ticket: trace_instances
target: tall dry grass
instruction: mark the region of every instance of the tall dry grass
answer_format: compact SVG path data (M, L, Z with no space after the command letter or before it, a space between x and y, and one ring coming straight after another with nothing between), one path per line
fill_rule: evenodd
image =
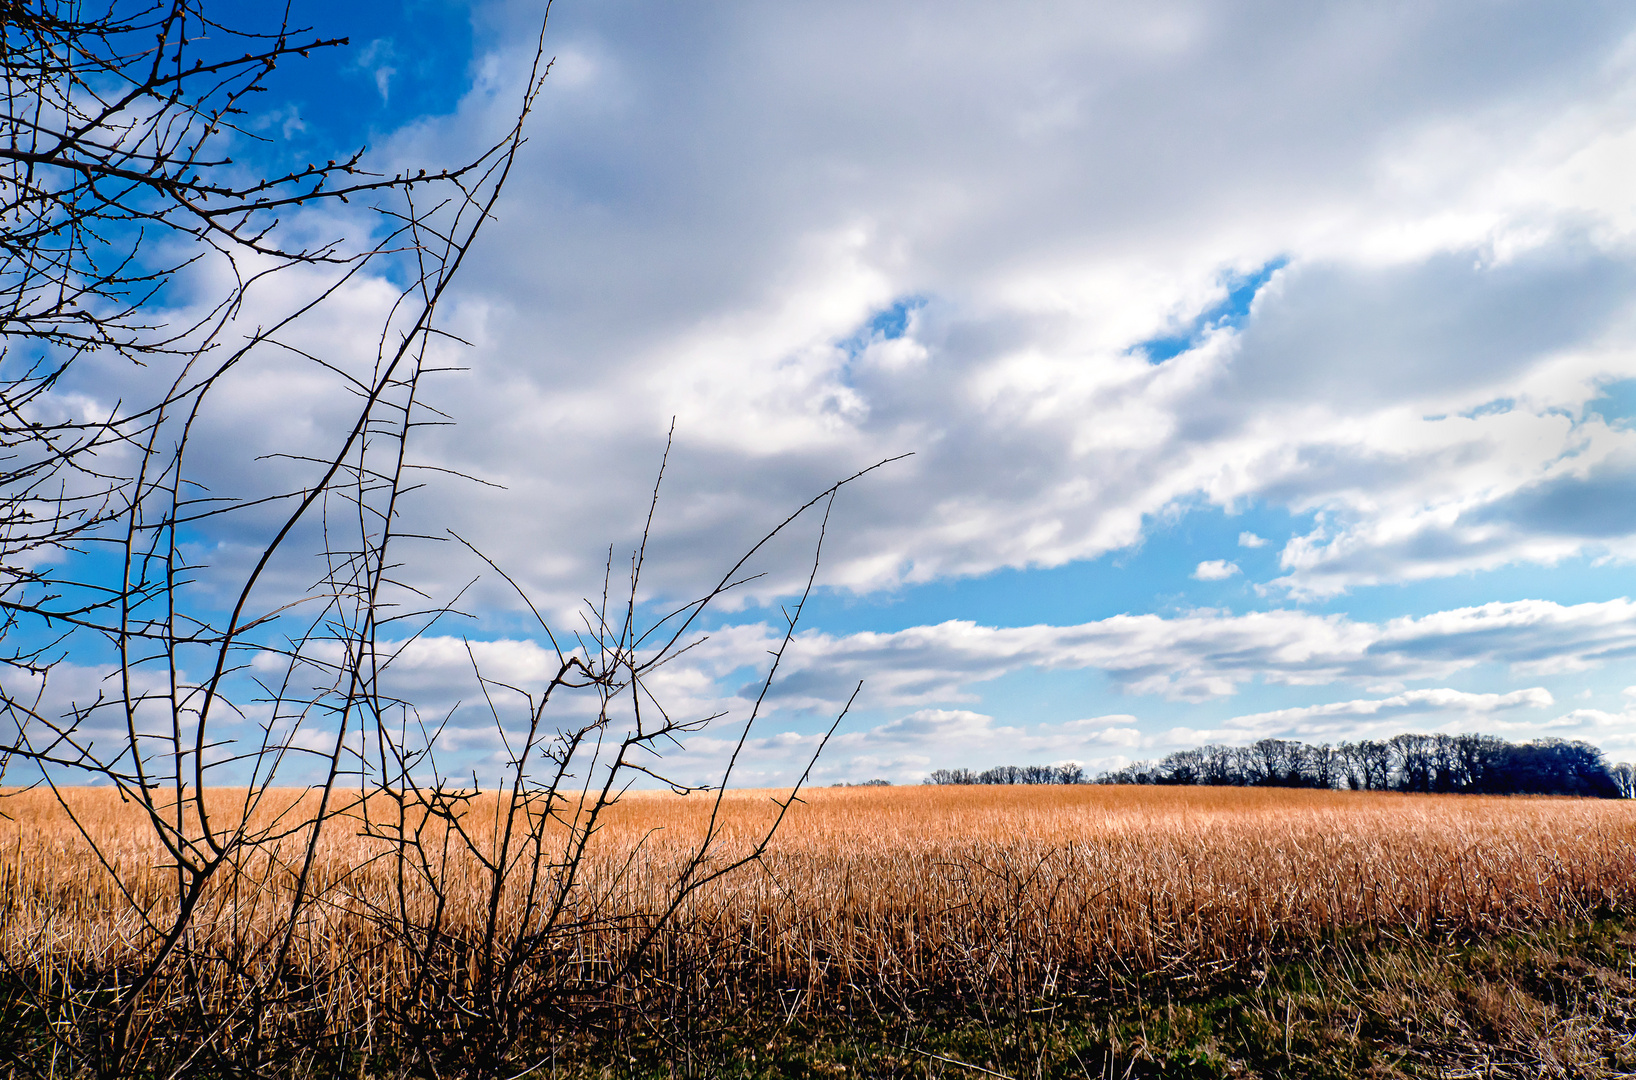
M788 1008L820 1007L838 993L906 1003L926 994L1036 994L1140 972L1187 978L1353 933L1420 934L1494 930L1627 909L1636 901L1636 802L1213 788L925 788L822 789L803 794L763 860L692 895L649 957L617 990L624 1002L648 1000L672 1009L780 1001ZM49 983L75 972L116 970L140 959L176 890L145 823L110 791L86 789L65 794L100 858L47 791L13 794L0 805L0 955L10 971ZM362 834L357 806L319 849L317 898L296 925L296 968L314 989L302 1005L338 1027L389 1014L411 968L393 919L430 917L438 896L401 875L388 844ZM598 836L549 964L593 972L616 967L651 924L708 825L710 798L634 793L615 807ZM237 959L201 977L229 982L252 969L277 932L303 838L298 830L218 881L194 925L195 942ZM445 886L441 910L458 965L462 936L482 932L490 879L479 858L459 855L433 869ZM767 792L733 792L723 799L727 826L718 860L750 845L778 810ZM299 821L311 798L292 791L265 803L257 813ZM462 823L480 838L500 808L492 795L469 803ZM502 897L502 921L522 904L515 890ZM230 817L236 792L210 792ZM438 852L434 821L419 850Z
M828 789L809 793L757 873L743 875L702 898L686 912L693 957L722 985L795 987L816 997L850 985L893 997L935 989L1029 991L1141 971L1189 975L1258 962L1270 951L1315 944L1346 933L1418 934L1506 929L1627 908L1636 898L1636 805L1629 802L1254 789L1118 787L1018 788L955 787L926 789ZM619 823L632 835L661 826L679 839L698 827L699 810L684 800L653 799L630 803ZM736 795L734 809L747 823L772 809L765 794Z

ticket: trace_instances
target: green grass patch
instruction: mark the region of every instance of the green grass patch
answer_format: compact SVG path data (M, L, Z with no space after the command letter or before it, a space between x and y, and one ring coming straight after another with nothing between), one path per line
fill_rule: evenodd
M1017 1000L996 997L888 1008L861 991L825 1014L779 1013L764 1009L680 1021L654 1017L590 1041L551 1069L559 1076L852 1080L981 1080L995 1075L1014 1078L1415 1077L1636 1077L1636 918L1611 918L1487 940L1381 940L1365 946L1346 942L1210 981L1144 976L1093 995Z

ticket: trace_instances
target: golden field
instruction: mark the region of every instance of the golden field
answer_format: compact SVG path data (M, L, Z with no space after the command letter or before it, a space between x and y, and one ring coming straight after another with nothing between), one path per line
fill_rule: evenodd
M646 971L677 993L713 995L793 994L808 1006L841 988L889 996L988 985L1040 992L1133 972L1191 973L1256 963L1267 954L1352 933L1402 935L1494 930L1626 909L1636 900L1636 802L1249 789L1082 786L817 789L802 794L763 859L699 890L682 905ZM174 907L175 880L142 815L106 789L65 791L65 799L102 854L97 857L49 792L37 790L0 798L0 952L13 971L104 971L140 964ZM457 851L430 869L438 887L403 880L381 841L360 836L357 818L332 821L314 867L315 902L298 917L292 941L296 967L324 984L332 1008L346 1013L365 999L386 1002L405 967L392 920L439 918L449 941L483 932L491 878L477 857ZM589 849L580 885L565 900L554 962L607 968L652 921L710 817L711 797L632 794L613 809ZM302 849L299 829L222 871L198 909L190 942L253 967L280 931ZM771 792L727 793L716 860L743 850L777 813ZM275 792L255 813L293 823L314 804L306 793ZM473 800L462 819L481 850L498 808L492 796ZM243 792L207 792L213 820L230 821ZM514 887L496 907L501 926L524 903ZM421 852L446 850L424 836Z

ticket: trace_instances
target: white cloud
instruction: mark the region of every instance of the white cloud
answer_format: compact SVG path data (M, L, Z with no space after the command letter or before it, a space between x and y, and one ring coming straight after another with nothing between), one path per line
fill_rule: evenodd
M1297 598L1577 556L1636 558L1636 428L1589 407L1610 385L1636 376L1636 200L1627 181L1636 153L1636 15L1618 6L1260 6L1110 0L1015 10L958 2L931 15L909 4L577 5L554 14L550 46L560 57L511 187L445 315L474 347L432 399L461 425L417 431L414 458L504 484L485 490L437 473L402 508L404 530L440 536L452 523L560 614L600 588L609 544L634 547L671 416L679 433L648 554L652 590L689 597L789 508L864 464L914 450L837 502L821 580L861 590L1076 561L1133 545L1181 506L1280 507L1301 521L1281 550L1279 587ZM1636 648L1629 602L1567 606L1532 599L1375 623L1294 611L1121 616L1075 626L984 627L958 620L885 634L803 635L779 700L831 707L861 673L878 708L940 710L969 701L972 685L1021 669L1098 668L1123 689L1193 700L1227 696L1248 683L1391 686L1495 663L1526 679L1605 665ZM302 465L265 455L329 445L350 402L339 378L268 356L231 373L196 426L195 479L215 493L302 487ZM458 115L416 123L380 148L380 161L446 161L502 128L532 4L486 8L489 53ZM396 287L367 275L351 282L289 342L328 361L368 365ZM721 700L720 679L761 664L769 630L730 626L657 679L689 708ZM430 700L454 701L471 664L455 638L431 636L403 655L391 677ZM404 548L405 575L447 597L485 568L449 544ZM88 363L56 404L84 412L135 396L131 373ZM201 525L196 556L242 569L266 519L254 510L236 524ZM536 686L549 655L517 639L473 646L485 668L517 686ZM805 577L807 532L767 551L753 589L780 594ZM1277 265L1241 319L1216 316L1239 279ZM299 270L243 313L252 326L313 283ZM275 570L292 590L310 583L307 536ZM493 582L466 595L479 614L511 602ZM290 221L325 237L338 219L311 215ZM1155 338L1175 338L1176 356L1149 363ZM1225 559L1198 564L1200 578L1237 570ZM896 308L901 335L870 324Z
M1521 677L1589 670L1636 650L1636 604L1622 600L1566 606L1542 600L1491 604L1375 623L1287 610L1230 615L1206 611L1173 618L1123 615L1075 626L987 627L956 621L885 634L863 633L837 637L814 632L799 636L779 692L792 702L832 704L863 677L869 702L883 705L916 705L962 700L977 683L1026 668L1101 670L1125 691L1194 701L1230 695L1253 680L1292 686L1316 686L1343 682L1371 686L1446 678L1484 664L1502 665Z
M1446 688L1407 691L1382 699L1362 699L1271 711L1235 717L1224 726L1249 732L1264 731L1292 734L1309 739L1332 738L1337 731L1353 738L1365 721L1368 730L1401 725L1404 717L1435 717L1437 722L1484 717L1497 711L1521 708L1548 708L1555 700L1545 688L1536 687L1501 694L1465 692Z
M383 103L389 102L390 82L397 73L397 68L393 65L398 57L393 41L389 39L374 39L367 43L356 55L351 67L369 74Z
M799 633L787 654L771 699L779 708L833 711L846 701L860 678L866 686L859 707L922 710L894 723L902 729L973 722L974 713L945 707L972 700L976 685L1021 670L1099 670L1126 692L1195 702L1231 696L1253 681L1293 687L1350 684L1372 687L1446 678L1482 665L1498 665L1521 677L1590 670L1636 651L1636 603L1624 599L1567 606L1545 601L1492 604L1376 623L1294 610L1232 615L1207 610L1177 617L1123 615L1072 626L984 627L968 621L952 621L887 633ZM741 708L757 687L776 631L762 623L718 628L651 679L657 697L675 712ZM472 672L466 642L430 635L409 646L390 670L389 685L440 702L460 698ZM1311 708L1355 715L1410 706L1464 711L1550 703L1537 688L1496 694L1413 689L1374 703L1354 701ZM496 641L469 645L488 678L526 689L540 686L555 666L554 656L528 641Z
M1636 483L1636 433L1581 414L1602 381L1636 375L1636 339L1624 300L1636 274L1630 201L1615 181L1636 127L1627 14L1585 11L1549 24L1520 8L1501 18L1459 5L1414 17L1361 8L1229 14L1206 4L1044 7L1028 18L957 7L930 24L908 7L878 4L712 11L681 23L644 8L567 12L554 22L557 46L596 71L547 100L528 160L466 287L487 306L477 373L449 402L466 426L436 437L439 459L508 485L471 515L485 547L569 603L609 537L631 537L662 434L675 414L680 437L659 535L675 590L802 496L863 463L911 449L918 455L851 494L832 540L828 579L861 589L1086 558L1140 541L1147 518L1188 499L1233 506L1255 499L1324 518L1283 550L1283 586L1303 595L1600 551L1622 553L1631 525L1599 493ZM1160 366L1131 353L1146 338L1177 333L1226 296L1228 277L1286 258L1240 330L1221 325ZM849 350L872 315L909 296L926 300L901 338ZM475 131L485 92L452 124Z
M1636 555L1636 432L1585 410L1609 381L1636 376L1636 328L1626 300L1636 282L1636 206L1622 181L1636 144L1635 17L1611 7L1555 15L1449 4L1430 12L1300 5L1239 11L1193 0L1151 5L1111 1L1004 13L959 3L930 20L909 4L706 6L685 18L637 3L555 13L550 48L561 58L496 223L474 252L450 317L477 348L459 359L474 369L435 390L460 427L419 432L419 460L495 480L503 492L437 476L404 509L408 530L438 534L452 521L560 613L597 586L608 543L633 546L671 416L679 434L653 540L652 586L685 595L790 507L856 467L908 450L917 454L847 494L831 534L825 579L861 590L1082 559L1141 542L1147 522L1181 505L1265 503L1319 519L1283 547L1281 585L1300 597L1583 554ZM201 419L199 461L226 478L268 448L302 451L333 426L338 399L318 372L282 379L253 363L222 385L220 408ZM382 162L447 160L503 126L508 72L534 8L501 3L485 11L489 52L458 115L415 123L379 149ZM369 333L395 289L360 278L298 344L370 357ZM1242 275L1283 260L1243 321L1198 325ZM440 553L413 567L451 592L480 567ZM780 593L801 577L801 559L774 556L756 590ZM899 337L866 331L872 317L913 299ZM1139 346L1170 334L1190 347L1150 365Z
M1488 693L1439 687L1248 714L1161 731L1135 711L1019 727L965 707L981 683L1022 670L1098 670L1127 693L1199 701L1231 696L1255 681L1290 687L1365 686L1442 679L1485 665L1508 667L1514 674L1590 669L1636 651L1636 603L1622 600L1567 606L1544 601L1492 604L1376 623L1288 610L1237 615L1205 611L1172 618L1124 615L1072 626L985 627L957 621L887 633L799 634L786 658L762 728L752 738L741 783L789 779L817 746L817 735L782 730L803 710L834 714L863 679L859 708L889 717L865 729L844 731L825 754L822 778L863 779L848 761L895 762L896 779L942 765L1075 760L1105 768L1203 741L1241 741L1271 734L1327 740L1413 728L1480 729L1521 739L1546 734L1588 738L1621 753L1636 752L1631 715L1581 708L1560 716L1517 719L1517 714L1548 710L1554 699L1542 686ZM467 642L452 636L428 635L402 648L383 675L384 690L412 698L425 718L453 713L443 746L454 755L501 757L503 748L473 671L482 671L506 731L521 728L524 692L537 694L559 663L551 651L524 639ZM745 721L775 632L763 624L720 627L648 680L655 697L675 717L690 719L727 711L706 735L689 740L684 775L703 780L724 763L736 725ZM584 717L591 701L559 699L549 719ZM75 693L94 693L87 668Z
M1260 548L1266 546L1270 541L1252 532L1244 531L1239 534L1238 541L1239 546L1247 548Z
M1240 572L1240 568L1234 563L1223 560L1212 560L1200 562L1194 572L1193 577L1202 581L1215 581L1224 580Z
M1234 717L1216 726L1156 728L1132 715L1115 715L1058 723L1006 725L985 714L964 710L921 709L899 720L841 734L832 740L818 760L819 782L882 775L899 782L917 782L934 768L958 767L980 769L999 764L1080 764L1094 773L1209 742L1241 745L1271 736L1317 743L1388 737L1404 731L1479 731L1519 740L1548 736L1590 739L1620 754L1636 747L1636 737L1625 735L1633 716L1580 709L1563 715L1517 716L1521 712L1542 713L1555 703L1543 687L1498 694L1481 694L1441 688L1404 692L1385 699L1362 699ZM818 736L783 732L752 738L744 747L742 783L788 783L818 746ZM702 780L723 765L734 744L722 738L691 740L685 768Z
M1002 725L986 714L962 710L921 709L903 719L836 735L824 749L813 773L818 783L880 776L901 783L917 783L934 769L945 767L983 768L1004 764L1079 764L1094 770L1122 765L1157 743L1135 727L1132 716L1112 716L1062 724ZM788 784L818 747L819 736L785 733L750 738L740 753L740 782L746 786ZM703 783L721 769L736 744L723 738L691 738L683 770Z

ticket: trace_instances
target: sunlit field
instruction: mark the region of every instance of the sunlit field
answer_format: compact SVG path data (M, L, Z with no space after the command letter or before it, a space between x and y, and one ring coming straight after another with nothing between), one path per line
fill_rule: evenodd
M822 789L803 793L764 859L715 882L682 905L648 972L685 969L694 992L708 997L793 992L811 1009L841 988L867 987L892 999L999 984L1065 988L1136 971L1207 972L1256 963L1266 954L1356 933L1402 935L1498 930L1621 910L1636 899L1636 805L1625 801L1403 795L1288 790L1082 786ZM175 900L174 876L140 813L106 789L66 792L77 827L48 791L6 797L0 829L0 947L11 970L113 970L152 951L151 929ZM340 1017L365 998L390 998L398 959L380 931L400 907L427 909L437 898L425 888L403 887L381 841L362 837L356 815L332 823L310 878L319 901L297 922L293 944L301 970L328 986L327 1003ZM572 945L557 951L559 962L597 965L626 949L662 904L715 805L709 797L632 794L597 836L573 894ZM282 791L255 811L291 822L291 837L264 857L225 873L200 908L192 933L230 943L249 966L283 920L312 796ZM438 868L450 937L482 933L490 911L489 876L469 857ZM769 792L728 793L718 858L729 858L770 822L777 809ZM461 820L477 836L492 825L496 802L479 797ZM243 793L221 790L211 800L217 828L234 820ZM498 901L501 922L515 897Z

